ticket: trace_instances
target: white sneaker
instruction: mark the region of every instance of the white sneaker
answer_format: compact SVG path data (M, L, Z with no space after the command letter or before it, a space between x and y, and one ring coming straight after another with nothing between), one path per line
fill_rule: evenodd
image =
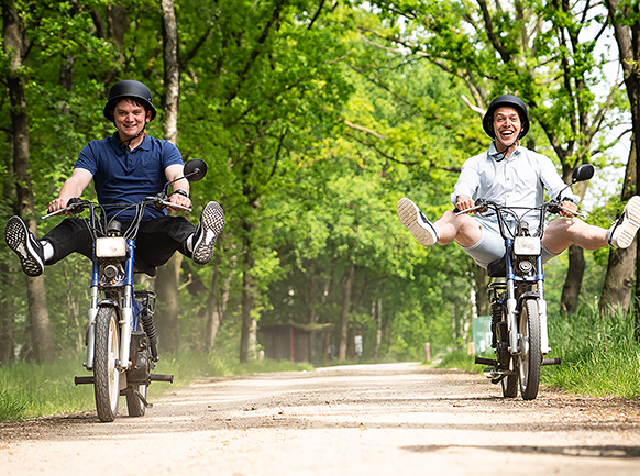
M620 218L613 223L609 230L608 237L609 244L618 248L626 248L630 246L640 226L640 196L633 196L628 202Z
M193 238L193 246L192 259L197 264L207 264L211 259L213 252L213 248L218 236L223 232L225 222L223 211L219 203L211 200L203 210L200 223L197 228Z
M438 235L430 221L426 217L419 209L417 205L408 198L401 198L398 202L397 207L398 215L401 222L414 236L421 245L426 246L430 246L438 242Z

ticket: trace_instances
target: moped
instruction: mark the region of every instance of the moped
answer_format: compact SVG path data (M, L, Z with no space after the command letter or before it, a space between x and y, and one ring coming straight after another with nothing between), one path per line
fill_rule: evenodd
M157 351L157 338L154 321L156 295L152 290L134 289L134 273L144 272L155 276L155 268L136 266L135 261L136 236L147 206L164 207L190 212L191 208L180 206L169 201L168 194L169 186L174 180L165 184L162 192L132 204L100 204L84 199L70 199L66 208L44 215L43 220L67 212L83 218L92 237L92 263L88 317L85 342L87 349L85 366L93 375L75 377L75 385L94 384L98 417L101 422L112 422L117 415L120 396L125 396L130 417L142 417L150 403L146 400L147 388L153 380L173 383L174 375L151 374L159 359ZM201 180L207 173L206 163L200 159L192 159L185 165L183 178L193 181ZM135 209L135 215L129 227L124 230L116 212L108 220L106 211L110 209Z
M488 277L498 278L487 286L492 315L491 329L492 333L492 346L495 350L495 359L476 356L475 363L487 366L484 373L495 384L501 383L504 398L516 398L519 386L523 400L537 399L542 365L561 365L561 358L544 358L552 351L549 345L547 303L544 297L544 280L541 243L547 213L559 213L563 210L584 218L585 215L562 207L560 194L556 198L534 208L508 207L480 198L474 202L474 207L457 213L495 213L501 235L505 243L505 255L487 266ZM574 169L570 186L579 181L588 180L593 177L594 167L587 163ZM538 219L537 230L531 230L526 219Z

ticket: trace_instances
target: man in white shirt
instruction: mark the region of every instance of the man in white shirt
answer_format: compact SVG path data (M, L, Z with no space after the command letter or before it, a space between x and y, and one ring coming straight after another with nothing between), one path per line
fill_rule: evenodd
M494 139L488 151L468 159L463 166L462 171L451 196L452 202L458 210L464 211L474 206L473 198L481 198L511 207L534 208L543 203L545 189L549 197L556 198L565 186L549 158L520 146L519 142L529 131L529 123L526 105L518 97L506 95L496 98L490 105L483 119L483 126L486 133ZM435 243L445 245L455 241L481 266L485 268L491 263L505 255L504 239L500 235L495 216L473 217L467 214L456 215L453 211L446 211L439 220L431 223L413 201L403 197L397 204L399 219L423 246L429 246ZM552 221L546 226L542 240L544 261L560 254L573 243L590 251L609 244L623 249L630 245L640 226L640 197L634 196L628 202L622 215L608 230L588 224L565 211L561 212L562 217ZM562 207L576 211L576 198L567 188L562 194ZM527 219L532 230L537 227L536 219Z

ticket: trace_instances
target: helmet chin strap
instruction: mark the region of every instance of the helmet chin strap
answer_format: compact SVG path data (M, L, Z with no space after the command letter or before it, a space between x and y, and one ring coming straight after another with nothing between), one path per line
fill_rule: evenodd
M145 133L146 123L146 121L142 129L130 139L126 141L121 141L121 146L129 147L132 141L139 137L141 135Z
M519 144L519 140L516 140L515 142L506 148L504 152L502 152L502 156L501 157L496 159L496 162L500 162L505 159L507 158L507 154L512 146L516 146L514 148L514 152L515 150Z

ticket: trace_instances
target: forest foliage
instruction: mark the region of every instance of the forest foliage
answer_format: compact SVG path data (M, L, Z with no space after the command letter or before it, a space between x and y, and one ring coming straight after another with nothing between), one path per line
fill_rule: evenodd
M600 43L609 36L605 12L591 11L587 1L566 12L554 2L509 2L505 5L453 0L384 2L277 0L175 0L179 42L180 86L177 145L186 161L196 156L208 162L209 176L192 187L193 222L209 199L221 202L227 221L211 265L199 267L184 259L180 273L179 349L239 354L245 272L250 275L251 317L259 325L288 322L333 324L330 342L336 346L346 337L347 356L354 357L353 335L363 334L365 359L421 359L428 341L434 352L461 345L469 338L474 296L473 262L456 246L421 248L397 220L396 202L409 195L431 217L451 208L450 194L463 161L490 145L478 115L461 99L468 96L477 107L485 107L493 96L508 92L522 95L532 107L532 129L528 144L556 161L560 175L584 160L604 165L624 165L626 159L608 151L629 107L619 83L606 77L604 69L615 55ZM160 0L85 1L3 0L18 12L25 46L20 70L11 72L12 50L5 48L0 57L1 77L18 76L25 87L29 131L30 173L38 220L73 168L78 152L88 141L107 137L114 129L102 116L108 88L119 79L140 79L152 90L159 117L146 128L149 135L163 139L164 76L162 7ZM85 258L73 255L45 272L48 313L56 354L83 349L90 265ZM1 301L0 348L2 363L27 359L33 354L28 302L18 261L3 242L0 246ZM15 189L9 87L0 89L0 191L0 227L19 210ZM621 207L615 196L598 221L610 220ZM567 48L564 32L583 35L573 51ZM208 302L216 303L220 325L213 330ZM493 33L482 28L482 16L491 13L495 21ZM581 299L591 303L599 288L588 284ZM38 223L39 236L59 222L54 219ZM591 262L588 275L600 275L604 262ZM560 310L560 297L552 294L549 309ZM348 317L347 336L340 335L342 315ZM567 265L559 259L554 270Z

